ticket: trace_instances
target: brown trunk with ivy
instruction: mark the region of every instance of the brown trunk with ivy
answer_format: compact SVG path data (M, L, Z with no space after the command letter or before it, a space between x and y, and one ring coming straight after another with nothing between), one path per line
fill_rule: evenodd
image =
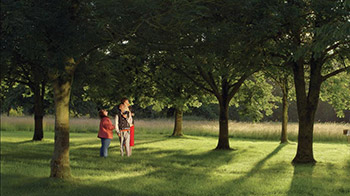
M182 128L183 116L183 111L180 109L176 109L175 112L175 123L173 132L172 136L183 136Z
M298 140L298 144L297 153L294 159L293 158L293 163L316 163L313 154L313 135L314 119L317 108L322 80L320 63L316 60L312 58L310 62L310 78L308 94L306 94L306 90L304 70L304 63L300 62L295 63L293 67L295 85L297 97L297 104L299 123Z
M44 107L44 103L43 105L45 89L45 84L44 82L40 85L39 83L35 85L34 89L33 87L34 97L34 118L35 126L33 138L34 141L40 141L42 140L44 136L43 131L43 125Z
M288 115L289 102L288 101L288 93L287 80L284 80L282 86L283 97L282 100L282 125L281 138L281 143L287 143L288 141L287 133Z

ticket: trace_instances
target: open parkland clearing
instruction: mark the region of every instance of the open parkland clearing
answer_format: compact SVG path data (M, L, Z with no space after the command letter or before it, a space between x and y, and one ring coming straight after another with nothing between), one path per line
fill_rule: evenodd
M53 118L44 119L44 140L39 142L32 142L32 117L8 117L2 116L1 127L1 195L182 195L331 195L350 195L350 145L340 131L350 124L322 123L316 123L315 128L314 156L317 161L316 165L303 165L293 166L291 162L296 152L297 123L289 123L290 144L279 144L279 137L280 123L244 123L230 122L230 145L233 150L214 150L217 143L217 137L218 123L214 121L198 121L184 120L184 137L170 137L172 129L173 121L164 119L144 120L136 120L135 139L135 146L131 157L120 157L118 138L113 138L109 151L109 156L105 158L99 158L100 141L97 137L98 119L71 119L70 148L70 165L73 178L66 180L50 179L50 163L54 145Z

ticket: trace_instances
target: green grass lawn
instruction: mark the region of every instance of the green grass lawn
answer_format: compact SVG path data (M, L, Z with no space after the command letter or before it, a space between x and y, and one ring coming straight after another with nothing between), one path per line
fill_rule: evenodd
M109 156L105 159L99 157L100 142L95 133L71 133L70 162L73 179L65 181L52 179L48 177L50 173L50 161L53 150L53 132L46 132L44 142L32 142L32 132L24 131L1 131L1 196L14 195L80 195L84 196L89 195L318 195L350 195L350 146L345 143L314 143L314 154L317 161L316 166L307 165L294 167L291 162L296 152L297 144L280 145L278 141L245 140L231 139L229 144L236 150L228 151L214 151L218 139L213 137L189 136L178 138L171 138L164 134L136 133L135 144L132 157L120 157L118 142L114 139L109 150Z

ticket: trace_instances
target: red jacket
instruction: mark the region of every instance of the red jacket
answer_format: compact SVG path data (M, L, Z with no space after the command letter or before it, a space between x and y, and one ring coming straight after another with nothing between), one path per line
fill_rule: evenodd
M115 127L112 123L110 119L107 117L103 117L100 122L99 132L98 133L98 137L101 138L112 139L113 137L113 129L115 129Z

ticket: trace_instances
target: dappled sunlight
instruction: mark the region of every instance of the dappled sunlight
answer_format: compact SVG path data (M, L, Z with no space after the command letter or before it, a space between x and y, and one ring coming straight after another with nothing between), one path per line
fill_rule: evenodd
M104 182L109 182L113 180L119 180L124 178L128 178L130 177L135 178L147 175L149 173L153 171L151 170L149 171L137 171L133 172L131 171L125 172L121 171L111 172L106 172L102 174L104 175L80 175L79 178L81 180L91 180L95 183Z
M184 137L170 137L166 135L140 132L135 139L138 143L136 143L131 157L120 157L119 144L116 138L112 140L108 158L99 158L100 142L95 133L72 133L70 143L70 166L75 182L57 185L50 183L46 185L41 179L30 181L33 176L41 178L48 178L50 170L50 161L53 150L53 139L49 142L28 142L31 137L31 132L2 132L2 171L9 184L15 184L8 187L18 187L20 196L25 187L33 186L42 192L49 192L53 189L62 195L74 193L78 190L82 193L89 194L89 191L95 191L109 195L117 193L121 195L150 195L157 193L156 195L228 195L234 193L238 195L286 195L301 195L304 188L308 193L311 189L316 196L328 190L347 193L350 189L349 185L345 184L350 169L349 146L345 144L334 144L316 143L314 148L315 152L315 158L319 161L314 168L311 175L307 175L302 172L294 171L291 161L295 155L296 145L286 144L280 145L278 141L244 140L230 138L230 145L236 150L226 151L220 151L214 150L217 143L217 138L188 135ZM309 182L311 177L311 188L303 186ZM46 137L52 137L55 133L49 132ZM20 175L19 179L12 178L11 175ZM17 190L4 190L14 194ZM107 191L98 191L102 189Z

